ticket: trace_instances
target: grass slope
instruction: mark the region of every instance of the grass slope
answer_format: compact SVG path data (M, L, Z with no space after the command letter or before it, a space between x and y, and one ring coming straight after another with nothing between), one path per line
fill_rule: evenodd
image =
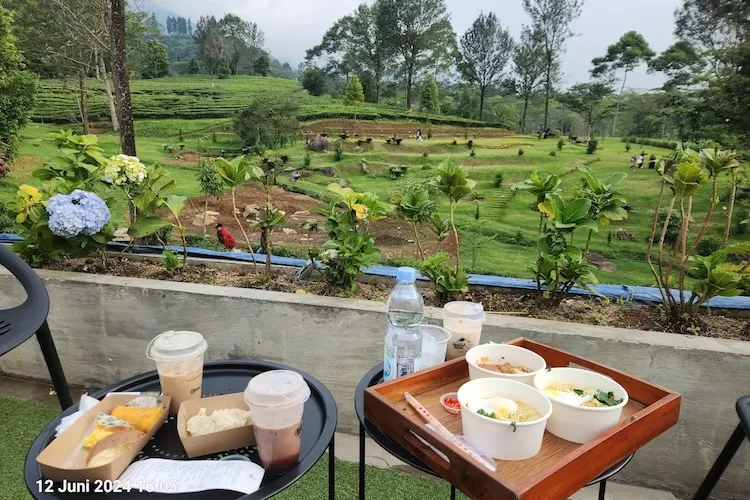
M228 118L246 106L256 97L263 94L274 94L298 97L301 102L300 119L306 120L325 118L352 117L355 109L343 105L341 101L326 97L311 97L296 80L269 77L237 76L222 80L208 75L193 75L168 77L159 79L130 81L134 118L140 119L180 118L187 119L214 118ZM61 80L41 80L32 119L38 122L75 123L80 121L78 101L79 94L75 83ZM357 116L363 119L429 119L434 123L443 123L464 126L485 125L480 122L459 118L436 115L428 116L423 113L367 104L358 107ZM106 95L102 82L94 78L87 81L89 116L92 121L109 119Z
M460 203L456 212L458 224L463 236L461 248L464 267L470 272L528 278L532 276L530 269L535 261L536 233L539 219L531 196L524 192L512 192L512 185L525 179L531 172L554 173L562 177L566 196L571 196L580 185L581 174L575 168L588 162L602 179L616 172L627 172L628 176L619 189L633 208L629 220L614 224L612 229L623 228L633 233L634 241L607 241L607 230L601 231L592 238L592 250L615 264L617 268L614 272L599 271L597 275L602 283L649 285L654 282L645 261L645 252L659 186L659 174L647 168L629 172L629 154L617 139L607 139L595 155L586 155L583 147L569 144L554 156L548 155L555 147L555 142L526 137L508 137L500 139L476 139L476 157L470 157L466 145L453 146L448 140L433 139L417 145L412 138L400 146L390 146L377 139L373 151L361 153L346 152L341 162L334 162L332 153L315 153L312 158L313 175L293 185L294 190L323 199L328 196L326 186L334 180L318 172L322 167L335 166L339 178L347 179L355 190L373 192L387 200L409 182L428 180L434 176L434 169L443 159L450 158L466 167L477 184L477 191L485 200L477 201L483 221L482 235L497 237L477 252L476 264L471 261L471 235L468 231L477 205L468 199ZM162 162L176 181L180 195L196 196L200 194L194 171L198 161L175 160L174 156L205 149L215 153L240 147L239 139L231 132L231 123L225 119L203 119L199 120L141 120L136 122L139 157L147 164ZM47 133L57 130L59 126L32 124L25 129L21 155L8 178L0 180L0 201L13 197L19 183L34 182L31 172L57 153L52 143L44 139ZM291 167L303 168L304 146L298 143L278 152L291 155ZM119 147L117 135L102 132L99 138L107 154L115 154ZM708 202L706 193L696 199L693 220L702 222ZM706 236L721 236L725 220L719 210ZM392 165L408 165L409 169L403 178L396 180L389 179L388 168ZM115 220L125 222L124 200L113 208ZM722 178L719 194L723 203L728 194L728 181ZM504 180L500 188L494 188L495 174L503 172ZM647 154L665 155L669 150L649 147ZM370 173L365 175L359 166L362 159L367 159ZM439 212L447 217L447 205L441 197ZM171 155L162 148L167 143L177 150ZM179 150L181 129L185 153ZM522 157L518 155L519 146L526 152ZM425 228L424 235L430 237L429 231ZM433 169L422 169L427 164Z

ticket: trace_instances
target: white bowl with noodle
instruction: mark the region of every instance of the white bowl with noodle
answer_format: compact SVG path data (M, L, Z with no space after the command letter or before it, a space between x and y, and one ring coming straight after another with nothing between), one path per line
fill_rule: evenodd
M468 351L465 358L469 367L470 380L485 378L503 378L524 383L533 387L533 380L536 374L546 369L546 362L540 355L528 349L508 344L490 344L477 345Z
M552 404L541 392L530 386L523 383L501 378L484 378L470 381L461 386L456 394L461 407L462 424L464 440L482 454L501 460L524 460L532 457L540 451L546 424L552 413ZM495 418L476 413L477 404L482 405L488 400L511 402L516 408L515 413L505 414Z
M551 368L537 374L534 379L534 386L552 402L553 412L546 429L551 433L563 439L577 443L586 443L618 425L623 409L628 404L628 394L622 386L610 377L585 369L561 367L562 368ZM596 398L597 391L601 391L600 396L607 404ZM612 393L611 397L605 397L608 393Z

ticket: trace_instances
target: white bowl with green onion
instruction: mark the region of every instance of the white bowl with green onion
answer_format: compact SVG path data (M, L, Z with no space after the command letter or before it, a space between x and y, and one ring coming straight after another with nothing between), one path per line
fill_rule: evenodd
M628 394L622 386L610 377L588 370L573 368L549 368L536 374L534 380L534 386L550 400L553 410L545 430L563 439L577 443L585 443L601 435L617 425L620 419L622 412L628 401Z

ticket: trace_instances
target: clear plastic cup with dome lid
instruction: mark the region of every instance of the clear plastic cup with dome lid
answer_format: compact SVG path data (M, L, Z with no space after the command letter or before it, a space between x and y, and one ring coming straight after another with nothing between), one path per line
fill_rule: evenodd
M188 331L168 331L159 335L152 340L147 349L147 357L155 361L163 394L171 396L170 414L176 414L183 401L201 398L204 356L207 349L207 343L201 333Z
M462 301L454 301L446 304L443 309L443 327L451 333L451 337L447 347L447 360L451 360L464 356L473 347L479 345L482 330L486 317L482 304Z
M277 473L285 471L295 466L299 460L304 405L311 393L309 387L301 375L291 370L271 370L257 375L251 379L244 394L244 399L251 413L258 452L263 466L268 473Z

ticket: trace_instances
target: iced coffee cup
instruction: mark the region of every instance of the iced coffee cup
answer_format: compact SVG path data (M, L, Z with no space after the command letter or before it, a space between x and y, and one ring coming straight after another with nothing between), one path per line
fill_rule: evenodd
M186 400L197 399L201 398L204 356L208 344L200 333L188 331L168 331L159 335L152 340L147 349L147 357L155 361L163 394L171 396L170 413L177 414L181 403Z
M298 462L300 450L304 404L310 396L310 390L302 376L295 372L287 370L275 370L262 373L251 379L244 394L244 399L251 413L258 452L263 466L268 473L282 472L295 466Z
M477 345L479 345L482 329L486 316L481 303L477 303L458 301L445 304L443 311L443 327L451 333L451 338L448 343L447 350L447 360L451 360L464 356L468 350Z

